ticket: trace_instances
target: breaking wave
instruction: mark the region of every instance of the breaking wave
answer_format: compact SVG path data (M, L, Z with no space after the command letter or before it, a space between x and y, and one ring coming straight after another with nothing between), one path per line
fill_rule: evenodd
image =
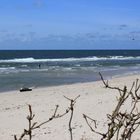
M49 59L37 59L30 57L32 58L19 58L4 60L0 60L0 63L29 63L44 62L68 62L79 61L83 62L81 61L98 61L103 60L101 61L108 60L140 60L140 56L135 57L131 57L130 55L130 57L118 56L113 56L103 57L99 57L93 56L95 57L91 57L77 58L65 58Z

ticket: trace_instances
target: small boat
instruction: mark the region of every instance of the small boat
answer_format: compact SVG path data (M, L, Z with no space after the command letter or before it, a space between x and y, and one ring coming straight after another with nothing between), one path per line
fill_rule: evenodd
M23 87L25 88L20 88L20 92L31 91L32 91L32 88Z

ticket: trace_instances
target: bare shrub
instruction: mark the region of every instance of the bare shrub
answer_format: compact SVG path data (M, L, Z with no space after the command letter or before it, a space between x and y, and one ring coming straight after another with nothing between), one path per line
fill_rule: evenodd
M116 90L119 92L119 96L117 104L112 114L107 114L107 117L109 120L107 132L103 133L99 131L97 131L96 120L95 120L84 114L83 115L84 118L91 131L100 135L101 135L101 140L110 140L113 138L115 138L117 140L131 140L132 136L136 130L137 130L140 125L140 114L138 110L138 103L140 100L140 95L138 92L139 88L140 90L140 85L138 79L134 82L133 82L132 86L129 91L125 85L123 89L122 89L118 87L114 87L109 85L108 81L105 81L101 73L99 73L102 81L105 87L106 88L114 90ZM122 106L127 102L128 98L131 100L131 108L127 109L124 111L122 111ZM93 121L95 127L93 128L91 124Z
M32 136L33 130L37 129L53 120L57 118L60 118L64 116L70 112L69 126L70 138L72 140L73 140L72 129L71 124L72 126L72 121L74 110L74 106L76 102L77 98L79 98L80 96L80 95L75 98L73 99L71 99L70 98L63 96L70 101L70 106L66 109L64 113L60 114L57 113L59 107L57 104L56 107L52 116L47 120L41 123L35 122L33 122L33 120L35 116L35 113L34 115L32 111L32 107L33 106L29 105L28 104L29 114L27 117L28 123L28 127L26 130L25 128L22 134L21 134L19 138L18 139L16 135L14 135L14 140L24 140L22 139L26 136L29 136L29 140L32 140Z

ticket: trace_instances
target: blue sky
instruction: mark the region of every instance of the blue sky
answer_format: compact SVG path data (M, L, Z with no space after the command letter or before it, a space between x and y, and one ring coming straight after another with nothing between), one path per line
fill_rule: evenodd
M23 1L15 0L1 0L0 5L0 49L140 49L140 0L21 0Z

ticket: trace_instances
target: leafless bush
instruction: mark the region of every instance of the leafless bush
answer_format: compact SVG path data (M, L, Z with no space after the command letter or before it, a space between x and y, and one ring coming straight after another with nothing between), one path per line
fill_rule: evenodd
M105 87L113 90L118 90L119 94L119 96L117 104L112 114L107 114L107 118L109 119L108 128L106 133L102 133L96 130L97 128L96 124L96 120L95 120L84 114L83 115L84 118L91 131L100 135L101 135L101 140L110 140L113 138L115 138L117 140L131 140L132 136L136 130L137 130L140 125L140 114L138 110L138 103L140 100L140 94L138 94L138 90L140 89L140 85L138 79L135 82L134 81L130 90L129 91L125 85L123 89L122 89L118 87L114 87L109 85L108 81L104 81L103 76L99 72L102 81ZM127 101L129 97L131 101L131 108L128 110L122 111L122 107ZM91 124L93 122L94 122L95 128L93 128Z
M107 125L107 129L105 133L103 133L97 130L97 127L96 120L92 118L85 114L83 114L83 116L85 120L91 131L101 136L101 140L109 140L113 139L118 140L131 140L134 133L139 127L140 125L140 114L138 110L138 104L140 100L140 93L138 93L138 92L140 88L139 80L138 79L134 82L129 90L128 89L125 85L124 88L122 88L110 86L109 82L104 80L103 76L99 72L102 81L106 89L107 88L112 90L116 90L119 92L119 96L117 104L111 114L107 114L107 119L109 120ZM14 135L14 139L17 140L23 140L24 137L27 136L29 137L29 140L32 140L32 136L33 130L37 129L53 120L53 119L60 118L64 116L69 113L70 115L68 124L70 136L70 140L73 140L72 125L73 116L74 112L74 106L76 102L76 101L80 96L80 95L73 99L71 99L69 98L64 96L70 103L69 107L63 112L65 113L59 114L57 113L58 111L59 106L57 104L53 114L48 120L41 123L33 122L33 120L35 116L36 115L32 113L32 109L31 105L28 105L29 109L29 115L27 116L28 124L28 128L23 130L23 132L18 139L16 135ZM126 104L128 100L131 101L131 106L130 108L123 111L122 107ZM94 123L94 128L92 125L93 121Z
M63 96L70 101L70 105L63 114L58 114L57 112L59 107L57 104L56 107L52 116L47 120L41 123L33 122L33 120L35 116L35 114L33 114L31 105L28 105L29 111L29 115L27 117L28 123L28 127L26 130L25 128L22 134L21 134L19 138L18 139L16 135L14 135L14 140L24 140L22 139L26 136L29 136L29 140L32 140L32 136L33 130L37 129L53 120L57 118L60 118L64 116L70 112L69 126L70 138L72 140L73 140L72 130L71 123L72 125L72 121L74 110L74 106L76 102L77 98L81 97L80 96L80 95L78 96L74 99L70 99L70 98Z

